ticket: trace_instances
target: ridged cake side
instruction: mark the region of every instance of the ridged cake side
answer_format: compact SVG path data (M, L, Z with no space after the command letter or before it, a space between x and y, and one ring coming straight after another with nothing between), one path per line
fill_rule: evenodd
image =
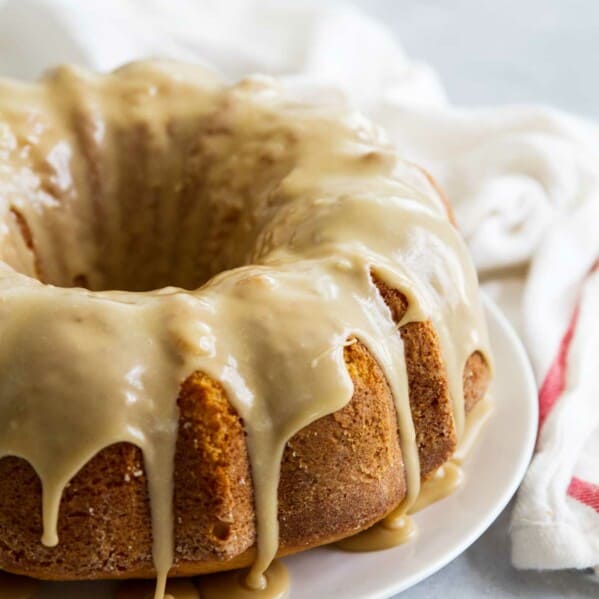
M405 497L406 487L394 402L382 372L364 345L358 342L345 348L345 361L354 386L354 396L346 407L311 424L289 440L282 463L279 491L280 556L332 542L364 530L387 515ZM41 546L41 483L27 462L11 457L0 460L0 568L15 573L53 580L153 577L150 512L141 450L127 443L103 449L70 483L62 500L58 530L61 541L55 549ZM256 537L250 467L242 422L229 403L221 385L198 372L185 381L178 399L180 414L175 470L175 565L170 575L195 575L251 565ZM423 479L452 457L456 440L451 408L437 336L429 323L411 323L402 327L410 385L410 402L415 422ZM490 378L489 368L478 351L469 358L464 373L465 400L468 412L484 395ZM376 282L397 323L408 306L402 293Z

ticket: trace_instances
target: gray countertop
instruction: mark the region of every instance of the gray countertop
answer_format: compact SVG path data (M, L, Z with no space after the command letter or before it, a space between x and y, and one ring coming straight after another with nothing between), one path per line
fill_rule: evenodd
M398 36L409 56L431 63L440 74L452 103L468 106L538 102L547 103L583 116L599 118L599 110L599 2L594 0L402 0L352 0L355 5L386 22ZM510 565L508 531L510 506L492 527L468 550L439 572L401 595L401 599L448 598L473 599L479 597L541 599L599 597L599 586L581 573L569 571L542 573L516 570Z

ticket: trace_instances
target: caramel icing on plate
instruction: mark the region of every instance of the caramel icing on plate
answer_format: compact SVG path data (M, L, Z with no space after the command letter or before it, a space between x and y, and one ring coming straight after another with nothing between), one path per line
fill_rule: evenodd
M243 571L233 571L199 577L198 584L202 599L285 599L289 593L289 573L282 562L275 560L269 566L264 574L266 581L264 588L258 590L249 588L247 584L247 573Z
M115 599L153 599L155 591L155 585L150 581L129 581L120 585L116 594ZM200 592L196 585L190 580L180 579L170 579L167 584L164 599L207 599L204 597L201 598Z

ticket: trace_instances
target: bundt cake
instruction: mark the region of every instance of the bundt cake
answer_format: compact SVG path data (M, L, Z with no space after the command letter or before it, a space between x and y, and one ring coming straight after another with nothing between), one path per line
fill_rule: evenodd
M36 83L0 82L0 470L0 570L51 580L154 577L193 575L252 566L247 584L257 588L272 558L342 539L372 526L401 504L405 511L418 497L420 483L450 459L464 428L466 415L485 393L490 377L490 356L475 271L442 194L425 172L399 158L375 127L345 107L299 103L270 78L251 78L229 86L202 68L170 63L143 61L102 76L63 66Z

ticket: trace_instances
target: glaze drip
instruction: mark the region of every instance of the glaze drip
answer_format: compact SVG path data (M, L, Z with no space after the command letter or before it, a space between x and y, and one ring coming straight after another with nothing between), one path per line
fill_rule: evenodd
M487 395L475 405L467 415L463 434L452 459L439 468L421 484L416 500L411 502L407 498L386 518L358 534L341 540L334 545L344 551L355 552L367 552L385 550L405 543L417 535L417 528L411 516L416 513L452 494L463 484L464 476L461 464L471 450L492 410L492 401Z
M234 571L200 577L197 582L203 599L286 599L289 595L289 576L287 570L281 561L275 560L264 573L266 583L262 589L252 589L247 586L247 573L243 571Z
M65 66L36 84L0 83L0 312L0 454L26 458L43 482L43 543L55 545L61 493L71 478L101 449L126 440L142 449L152 512L153 556L159 583L155 597L162 597L173 558L173 465L178 419L176 400L182 382L197 370L220 382L245 425L253 481L257 532L257 556L247 584L259 589L278 548L277 493L281 457L289 439L308 424L347 405L354 391L344 363L343 348L354 338L364 343L383 371L395 400L407 484L406 511L418 499L420 484L418 449L411 415L405 357L399 327L411 322L431 320L440 339L459 436L465 420L462 375L467 358L477 349L490 359L476 276L461 237L449 221L443 200L423 172L398 158L377 129L344 108L338 111L295 103L270 79L255 78L227 87L201 69L161 63L139 63L100 77ZM372 274L405 295L409 308L397 324L373 282Z

